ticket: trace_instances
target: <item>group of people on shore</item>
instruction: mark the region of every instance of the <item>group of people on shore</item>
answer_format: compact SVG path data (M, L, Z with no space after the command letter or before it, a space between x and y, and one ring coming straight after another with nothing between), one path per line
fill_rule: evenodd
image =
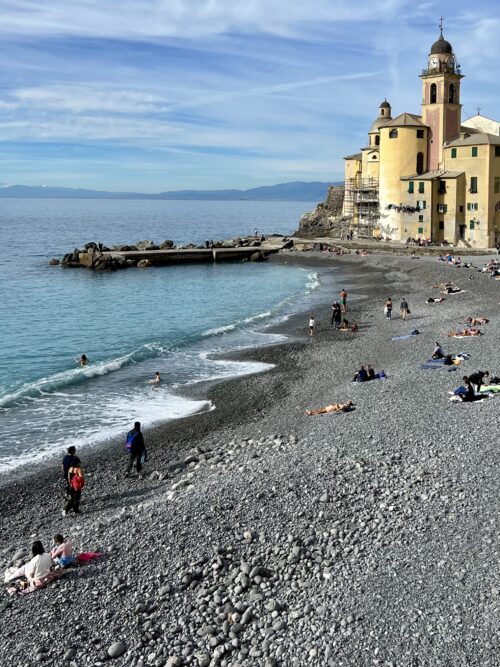
M53 544L47 553L41 541L37 540L32 543L31 550L31 559L20 567L12 567L7 569L4 579L5 583L11 584L7 591L11 595L18 593L28 593L44 587L49 582L61 576L65 568L73 564L75 560L73 552L73 546L70 540L64 538L63 534L57 533L53 538Z
M401 319L405 320L411 312L407 301L405 297L402 297L400 304L400 315ZM391 297L388 297L384 304L384 313L387 319L390 320L392 319L392 313L394 304Z

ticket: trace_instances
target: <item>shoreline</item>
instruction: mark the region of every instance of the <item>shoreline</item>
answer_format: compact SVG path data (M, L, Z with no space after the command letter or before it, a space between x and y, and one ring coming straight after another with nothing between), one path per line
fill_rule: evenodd
M348 292L364 291L352 304L360 334L332 332L328 324L329 302L320 310L318 334L227 356L276 364L268 372L216 382L207 392L218 409L151 428L145 433L150 459L145 470L156 475L141 481L123 479L125 456L110 444L82 459L88 476L81 518L61 521L61 480L56 469L21 478L2 487L1 544L5 548L25 546L34 533L45 540L63 524L81 550L99 549L111 555L84 573L91 581L71 573L44 591L10 602L4 613L12 635L0 641L0 655L15 656L23 632L23 650L44 642L26 624L25 614L42 613L48 601L73 589L82 599L81 609L70 608L68 617L50 625L49 635L55 646L67 646L64 636L71 624L86 624L84 612L97 619L114 599L113 620L107 627L86 630L93 643L75 647L78 663L99 660L111 641L124 640L128 652L116 664L136 663L143 650L133 611L138 601L156 605L166 641L151 639L155 647L165 646L163 657L182 655L180 664L203 664L193 658L196 652L213 657L216 646L224 646L230 664L255 665L272 658L287 666L294 655L303 664L364 664L366 655L376 655L381 664L417 658L422 665L471 664L496 666L495 635L498 629L495 559L498 549L498 485L496 481L498 398L471 405L449 403L447 391L460 383L462 373L488 368L498 357L498 285L486 275L441 265L436 259L413 261L395 256L345 257L333 261L362 277ZM262 628L270 628L267 643L251 623L241 630L239 646L222 639L213 646L201 632L203 624L220 622L196 600L212 595L221 586L232 605L250 605ZM473 356L455 374L418 370L418 364L429 356L434 340L441 340L452 353L463 349ZM272 575L239 588L223 577L235 558L271 569ZM483 314L492 319L479 340L446 340L444 333L469 315ZM414 316L407 322L384 322L381 305L390 292L395 300L406 295ZM463 295L450 296L443 304L424 304L432 283L451 278L467 290ZM305 417L304 408L352 398L356 408L351 414ZM359 362L386 369L388 380L358 386L349 382ZM303 313L282 324L290 332L307 333ZM124 595L110 592L110 581L121 573L128 587ZM413 340L391 342L391 337L416 327L423 332ZM181 577L199 567L202 577L182 586ZM185 613L189 615L182 642L174 627ZM145 564L153 559L155 571L164 573L159 585ZM215 544L223 564L212 568ZM275 617L263 606L277 599Z

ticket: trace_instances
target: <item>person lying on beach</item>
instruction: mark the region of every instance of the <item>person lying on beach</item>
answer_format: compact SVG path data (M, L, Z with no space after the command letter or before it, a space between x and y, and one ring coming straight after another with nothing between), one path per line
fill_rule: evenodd
M53 540L53 546L50 552L50 555L53 561L62 568L69 566L74 561L73 548L72 544L69 540L65 540L62 534L55 534Z
M24 593L31 592L44 587L48 582L62 575L62 571L52 571L52 559L49 553L46 553L41 542L37 540L31 545L32 557L30 561L21 567L6 575L6 581L9 582L19 579L26 579L21 584L20 589L14 588L9 589L9 593L23 592Z
M148 381L149 384L160 384L161 382L160 372L155 372L155 374L154 378Z
M478 317L470 317L466 318L465 323L469 325L475 326L488 324L489 320L484 317L480 316Z
M463 328L465 329L454 332L451 332L447 333L448 337L470 337L483 335L481 331L479 329L475 328Z
M459 293L463 291L461 288L455 287L453 287L449 286L451 287L447 287L443 290L442 291L443 294L452 294Z
M432 359L441 359L445 357L444 352L442 348L438 342L435 343L435 348L432 354Z
M435 298L431 297L427 299L427 303L439 303L444 301L445 299L445 297Z
M473 387L469 377L465 376L464 375L463 379L466 390L464 393L460 393L459 396L460 400L464 402L470 402L483 399L485 397L476 395Z
M77 359L77 363L82 367L87 366L89 362L89 361L86 355L84 354L83 353L79 359Z
M326 413L345 412L351 411L353 408L353 404L352 399L344 403L336 403L328 405L327 406L311 410L306 410L306 414L309 416Z

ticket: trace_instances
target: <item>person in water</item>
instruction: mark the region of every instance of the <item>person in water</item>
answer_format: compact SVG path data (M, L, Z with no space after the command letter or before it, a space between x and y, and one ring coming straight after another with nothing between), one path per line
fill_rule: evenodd
M89 362L89 361L86 355L84 354L83 353L78 361L78 362L81 367L87 366Z
M148 381L151 384L159 384L161 383L161 379L160 372L155 372L155 374L154 378Z

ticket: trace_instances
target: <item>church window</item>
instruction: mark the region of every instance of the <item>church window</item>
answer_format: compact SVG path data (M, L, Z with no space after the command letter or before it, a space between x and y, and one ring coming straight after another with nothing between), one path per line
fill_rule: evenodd
M372 157L372 160L376 160L377 158L376 154L375 156L374 154Z
M440 230L444 230L444 221L439 221L439 228Z
M436 103L437 99L437 85L433 82L430 87L430 103L432 104Z
M450 83L449 87L449 91L448 102L453 104L455 101L455 85L452 83Z
M499 177L495 177L494 186L494 193L500 193L500 179Z
M495 155L496 157L500 157L500 146L496 146L495 149Z
M472 147L471 152L471 156L473 157L477 157L478 153L478 148L476 147Z
M398 130L396 129L391 129L389 133L389 138L393 139L398 137Z
M416 158L416 173L418 174L422 174L424 170L424 155L422 152L418 152Z
M451 158L456 158L457 156L457 150L456 148L452 148L451 151Z
M419 186L418 191L420 193L424 193L425 191L425 183L423 182L419 182ZM423 154L418 154L421 155ZM418 157L417 160L418 162Z
M375 144L377 147L380 143L380 137L381 136L377 135L375 137Z
M424 138L424 130L422 129L417 129L416 134L417 132L417 138Z
M478 192L477 188L478 178L476 177L471 177L470 180L470 192L472 193L476 193Z
M408 193L414 194L414 183L413 181L409 181L408 188Z

